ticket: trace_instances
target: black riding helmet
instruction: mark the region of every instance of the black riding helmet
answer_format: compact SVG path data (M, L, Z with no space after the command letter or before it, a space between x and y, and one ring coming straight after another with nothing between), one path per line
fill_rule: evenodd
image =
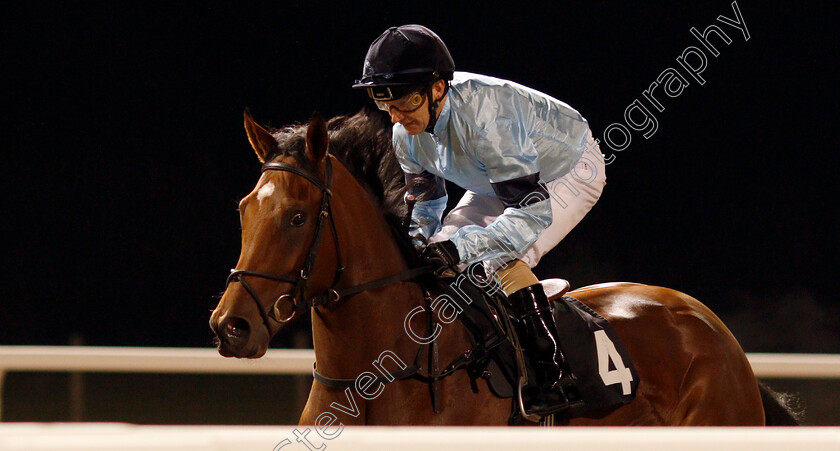
M444 42L432 31L424 26L412 24L389 28L372 43L365 58L362 76L352 87L356 89L367 89L369 96L376 101L389 101L398 99L422 86L429 86L440 79L448 81L452 80L455 68L453 60ZM429 98L430 121L426 131L431 131L436 121L436 111L439 101L434 101L431 97L431 90L427 90Z

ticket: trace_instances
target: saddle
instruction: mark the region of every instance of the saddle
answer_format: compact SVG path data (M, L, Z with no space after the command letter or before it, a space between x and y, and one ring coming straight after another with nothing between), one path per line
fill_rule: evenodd
M541 282L556 313L561 309L571 309L576 315L555 315L560 343L573 374L577 377L583 404L565 415L562 421L577 417L601 418L634 399L639 380L638 374L627 351L618 335L608 321L580 301L566 294L570 287L569 282L562 279L548 279ZM504 399L517 397L522 375L533 377L528 358L522 358L529 350L521 349L513 324L518 320L507 313L505 295L499 291L486 290L489 284L481 271L471 267L449 284L445 283L440 287L447 296L469 302L457 317L470 332L472 346L459 366L464 367L470 376L473 391L478 392L477 378L484 379L494 395ZM509 423L518 425L523 420L519 403L514 402Z

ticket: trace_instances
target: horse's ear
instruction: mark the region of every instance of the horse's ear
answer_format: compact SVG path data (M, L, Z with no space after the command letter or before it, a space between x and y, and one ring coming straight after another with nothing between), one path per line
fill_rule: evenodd
M257 123L246 108L244 112L244 124L250 144L256 153L259 160L262 163L266 162L267 158L276 148L276 141L272 135Z
M306 140L306 147L307 155L312 161L317 163L324 159L328 150L329 143L326 123L323 117L316 110L313 115L307 129Z

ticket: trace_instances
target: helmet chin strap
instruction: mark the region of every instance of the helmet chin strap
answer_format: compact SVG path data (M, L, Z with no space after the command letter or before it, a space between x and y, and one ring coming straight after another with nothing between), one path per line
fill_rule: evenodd
M440 103L446 95L449 87L449 83L450 82L446 81L443 95L438 100L433 100L433 89L431 85L427 92L428 99L429 121L425 131L429 133L433 133L437 120L437 110Z

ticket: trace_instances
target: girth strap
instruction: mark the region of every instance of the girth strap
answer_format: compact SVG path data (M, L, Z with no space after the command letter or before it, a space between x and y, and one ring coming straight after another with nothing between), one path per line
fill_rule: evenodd
M389 373L388 375L384 375L377 378L370 384L380 383L385 384L410 378L418 373L419 369L416 365L413 365L401 370ZM328 387L341 389L354 387L356 379L337 379L327 377L319 373L313 364L313 377L320 383Z

